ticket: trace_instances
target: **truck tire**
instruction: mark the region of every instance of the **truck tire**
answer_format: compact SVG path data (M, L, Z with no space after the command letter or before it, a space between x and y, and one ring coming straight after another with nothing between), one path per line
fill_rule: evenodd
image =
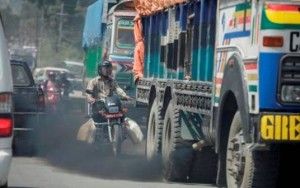
M163 119L160 113L160 107L158 106L156 100L157 100L156 98L152 104L149 114L147 130L146 149L146 157L148 162L153 161L158 158L159 153L160 155L161 149L162 138L163 126Z
M279 169L279 150L275 148L271 148L267 151L251 151L247 150L247 144L244 142L240 112L238 111L235 115L232 122L229 134L227 146L226 161L226 173L227 187L234 188L253 188L251 187L261 188L276 187L276 182Z
M190 181L194 183L201 183L214 184L216 183L217 169L218 159L217 155L213 149L214 148L209 147L205 147L200 151L195 152L194 157L191 173L190 177Z
M180 182L187 182L189 177L190 168L192 161L193 155L192 142L183 140L181 137L180 114L179 110L173 108L172 99L169 103L165 116L164 120L163 133L162 152L163 166L163 173L165 180L169 181Z

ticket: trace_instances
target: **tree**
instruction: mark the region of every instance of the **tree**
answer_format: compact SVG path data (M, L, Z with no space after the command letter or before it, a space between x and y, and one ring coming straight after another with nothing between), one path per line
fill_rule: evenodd
M83 50L81 46L83 26L86 8L97 0L27 0L25 1L19 1L22 5L22 10L19 15L12 15L11 10L8 9L1 13L4 14L6 28L8 36L9 42L12 45L34 45L38 47L38 56L39 60L38 64L43 66L50 65L55 62L67 59L82 60L83 56ZM60 41L60 45L58 45L58 41ZM63 5L63 13L62 10L62 3Z

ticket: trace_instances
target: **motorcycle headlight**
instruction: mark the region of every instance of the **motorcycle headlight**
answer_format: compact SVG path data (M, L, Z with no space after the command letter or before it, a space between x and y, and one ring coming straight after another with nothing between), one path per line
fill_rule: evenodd
M109 107L108 110L109 113L118 113L119 111L119 107L117 106L111 106L113 107Z
M281 88L281 100L284 102L300 102L300 86L296 85L283 85Z

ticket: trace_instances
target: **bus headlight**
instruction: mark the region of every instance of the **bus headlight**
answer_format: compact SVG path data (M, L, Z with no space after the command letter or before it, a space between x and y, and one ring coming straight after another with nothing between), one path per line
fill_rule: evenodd
M300 102L300 86L296 85L283 85L281 89L281 100L284 102Z

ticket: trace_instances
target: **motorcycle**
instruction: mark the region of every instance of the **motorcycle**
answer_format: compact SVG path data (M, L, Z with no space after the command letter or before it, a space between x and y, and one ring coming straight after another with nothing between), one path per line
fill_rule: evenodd
M70 87L71 86L68 86L64 83L63 82L60 86L61 103L61 106L62 110L66 112L69 108L68 108L70 104L70 101L69 94L73 92L72 91Z
M45 91L46 101L46 107L48 112L52 114L55 114L59 113L60 109L61 97L60 91L57 87L53 86L48 86L46 92Z
M59 84L61 92L62 97L69 98L69 94L72 93L72 87L70 81L69 83L64 81L60 81L60 84Z
M93 120L95 127L94 143L100 147L106 144L111 145L113 153L115 157L119 156L121 154L122 146L123 141L126 139L126 133L124 120L127 109L123 108L122 107L121 101L119 97L115 95L110 95L104 99L96 100L92 108L91 112L87 113L92 114ZM89 90L86 90L86 93L93 95L93 92Z

